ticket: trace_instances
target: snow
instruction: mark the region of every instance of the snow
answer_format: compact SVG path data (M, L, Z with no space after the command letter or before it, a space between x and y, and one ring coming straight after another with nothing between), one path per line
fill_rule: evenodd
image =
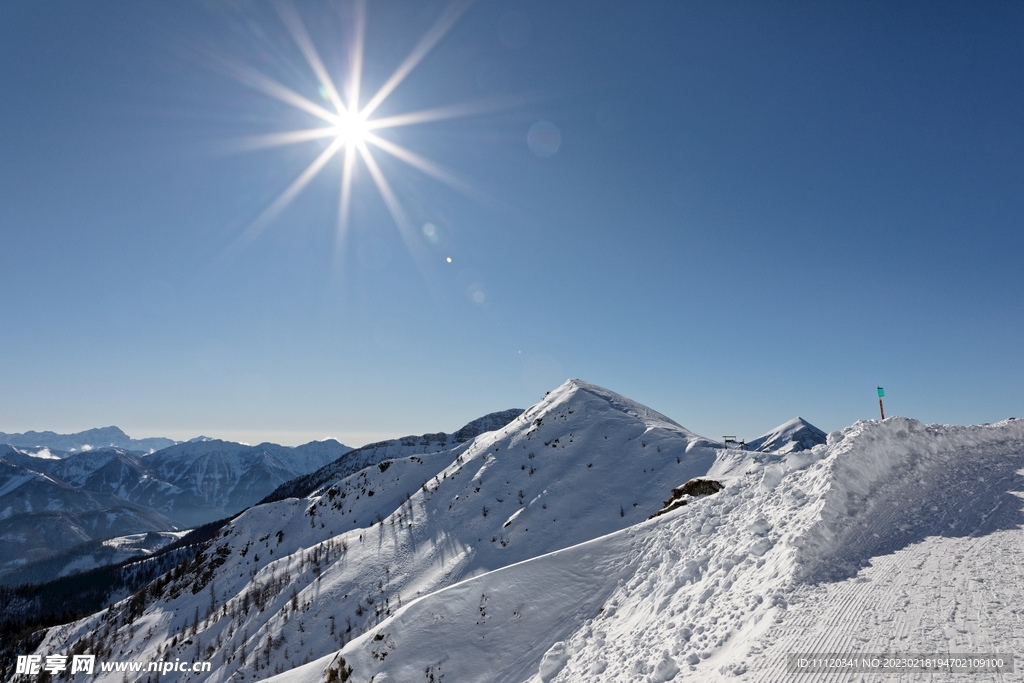
M384 461L322 487L306 498L292 498L254 507L230 522L205 555L212 583L185 576L129 626L118 620L124 606L50 631L37 651L46 655L110 624L115 653L132 651L133 658L192 657L199 645L210 646L214 670L199 679L169 672L166 680L320 682L330 667L352 669L352 680L538 683L701 680L790 681L784 662L789 652L1015 652L1024 648L1019 602L1022 591L1024 420L969 427L926 425L908 418L858 422L807 450L784 438L769 452L720 448L645 406L593 385L572 379L506 426L451 449ZM650 519L674 488L699 475L724 484L716 494L689 497L686 505ZM788 423L768 434L797 434L805 425ZM867 675L832 674L827 680L875 680ZM198 609L198 634L185 633ZM220 609L203 619L212 598ZM243 610L259 594L260 606Z
M4 496L11 492L16 490L28 482L40 480L46 480L45 476L37 473L30 472L7 477L0 485L0 496Z
M187 531L172 531L168 532L152 532L132 534L110 538L100 542L101 547L110 550L105 552L94 552L80 555L63 565L57 575L62 576L67 576L101 566L119 563L123 561L149 555L160 548L179 539L188 533Z
M157 542L156 547L179 539L189 533L189 529L184 531L153 532L133 534L111 538L102 541L102 545L112 548L126 551L140 548L144 548L147 541L152 542L156 539L163 539L163 542Z
M567 662L571 654L564 641L580 624L579 614L597 614L629 562L631 534L627 533L588 542L475 577L441 590L408 605L381 626L366 633L342 649L342 656L365 678L376 674L375 680L414 680L428 671L449 681L522 681L536 674L540 680L550 681ZM334 657L333 653L300 671L282 675L281 680L318 680ZM386 666L397 652L403 654L394 666Z

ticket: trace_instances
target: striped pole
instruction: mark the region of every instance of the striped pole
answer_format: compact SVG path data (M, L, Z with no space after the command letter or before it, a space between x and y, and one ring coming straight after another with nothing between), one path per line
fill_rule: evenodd
M877 389L878 393L881 418L884 421L885 418L883 400L884 394L884 390L882 386L878 386Z

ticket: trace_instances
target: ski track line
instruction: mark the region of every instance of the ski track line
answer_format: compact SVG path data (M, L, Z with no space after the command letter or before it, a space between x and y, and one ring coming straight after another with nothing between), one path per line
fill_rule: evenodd
M1022 627L1022 575L1024 571L1024 532L1011 529L976 538L934 539L877 559L855 579L798 589L800 604L769 629L765 639L768 649L763 658L749 662L753 665L740 680L795 683L865 681L927 681L935 683L966 680L962 674L788 674L784 665L787 652L815 652L825 654L872 652L910 653L939 651L969 653L1003 652L1016 653L1024 652L1024 633ZM1024 662L1016 661L1014 674L970 674L970 681L1024 681ZM863 638L862 633L876 633L874 637Z
M887 572L874 580L864 580L863 576L836 584L808 587L798 591L796 610L789 610L770 631L782 632L772 648L777 654L769 659L772 677L761 679L768 681L795 681L800 682L818 680L819 676L814 674L798 675L785 673L785 657L788 652L833 653L870 650L870 643L859 634L881 631L881 623L890 622L893 617L889 612L876 609L876 604L891 605L896 584ZM830 674L828 679L837 681L846 680L844 675ZM858 627L864 622L874 622L864 628Z

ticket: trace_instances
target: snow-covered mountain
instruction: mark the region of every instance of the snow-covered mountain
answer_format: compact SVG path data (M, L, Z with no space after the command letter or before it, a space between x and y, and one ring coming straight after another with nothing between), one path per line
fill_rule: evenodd
M746 444L744 448L749 451L772 452L783 452L787 453L810 449L817 445L826 444L827 434L800 417L796 417L752 441Z
M65 482L47 473L48 468L60 468L69 464L68 460L35 458L8 446L0 446L0 566L0 575L90 540L114 537L154 530L176 529L174 522L155 510L132 502L109 490L85 489ZM116 452L99 456L106 459L117 459L122 453Z
M80 509L54 511L46 510L25 514L18 514L0 519L0 575L15 570L30 562L41 560L82 543L95 539L103 539L144 532L156 528L176 528L168 519L150 510L100 495L79 492Z
M72 434L58 434L52 431L16 433L0 433L0 443L21 448L46 448L71 453L101 448L115 448L144 453L149 453L178 443L171 439L160 437L133 439L116 426L102 428L96 428Z
M226 680L283 670L337 650L341 644L389 616L404 603L463 580L635 525L657 511L675 483L706 472L716 457L711 444L658 413L614 393L580 381L570 381L505 426L447 450L386 460L323 486L304 499L291 498L251 508L227 525L197 566L164 588L130 629L119 630L115 611L52 633L53 642L74 642L110 625L124 639L117 647L155 657L157 652L175 652L191 631L193 612L210 613L209 628L196 636L215 651L208 656L217 661L212 680ZM274 656L252 656L269 638L290 644ZM258 670L238 667L242 659ZM211 599L222 619L210 612Z
M409 436L372 443L357 449L315 471L287 482L276 489L260 502L272 502L290 497L305 497L324 485L388 459L394 459L416 454L430 454L448 450L467 442L483 433L503 427L523 413L522 409L509 409L488 414L474 420L452 433L432 433L416 436Z
M100 448L74 453L60 453L60 457L47 457L0 444L0 575L89 541L154 531L173 531L197 526L229 516L255 503L284 482L320 468L352 450L336 441L313 442L293 448L267 444L253 446L214 440L173 445L151 455L141 455L118 448Z
M180 526L194 526L230 515L256 502L284 482L317 469L349 452L351 448L332 440L290 447L267 444L253 446L216 440L173 445L150 455L141 456L121 449L106 448L68 454L61 458L41 458L17 449L0 446L0 463L9 466L0 472L0 517L22 512L68 509L76 504L52 492L47 500L31 501L19 488L32 479L45 481L60 490L109 494L131 503L149 508L171 519Z
M211 673L167 672L166 680L384 681L436 681L530 683L707 680L790 681L785 655L792 652L1014 652L1024 647L1017 611L1019 562L1023 562L1024 420L972 427L928 426L903 417L855 424L810 449L794 450L792 438L771 452L738 450L701 438L657 412L594 385L572 379L506 425L451 448L389 458L322 484L307 494L254 506L227 524L197 559L123 602L87 619L50 629L35 652L46 655L78 648L107 661L211 661ZM669 498L686 503L653 517ZM87 680L121 680L122 672L107 672ZM834 671L827 680L860 680ZM698 477L707 484L681 486Z

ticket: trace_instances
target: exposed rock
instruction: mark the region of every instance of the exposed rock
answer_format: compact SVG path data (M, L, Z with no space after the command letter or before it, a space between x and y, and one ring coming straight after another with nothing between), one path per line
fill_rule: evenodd
M687 482L682 486L673 489L671 497L665 501L663 508L647 518L650 519L685 505L693 498L699 496L711 495L722 490L724 486L716 480L696 478Z

